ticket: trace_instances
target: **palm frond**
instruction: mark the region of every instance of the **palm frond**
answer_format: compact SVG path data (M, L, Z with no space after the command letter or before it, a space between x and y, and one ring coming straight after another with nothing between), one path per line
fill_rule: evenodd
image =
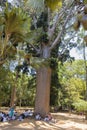
M28 9L33 11L33 12L37 10L36 14L38 12L39 12L44 9L44 0L27 0L25 6L26 10L28 7Z
M22 9L18 8L13 8L12 10L8 10L6 9L4 14L5 18L5 33L6 35L10 35L14 33L24 34L28 31L31 29L29 29L30 25L29 27L30 23L30 18L26 15L28 14L24 13Z
M8 9L7 5L6 8L3 12L0 13L0 65L1 65L9 58L14 58L14 57L17 52L16 47L14 47L15 42L16 43L18 44L20 42L24 42L26 37L26 34L29 34L30 30L30 24L31 20L27 14L20 8L15 8L15 7L11 9Z
M53 11L57 9L57 10L61 8L62 6L62 0L45 0L47 6Z
M45 6L47 6L53 11L57 9L58 11L62 6L62 0L27 0L26 5L27 7L27 5L31 7L30 8L34 9L35 10L39 10L39 11L43 9L44 9Z

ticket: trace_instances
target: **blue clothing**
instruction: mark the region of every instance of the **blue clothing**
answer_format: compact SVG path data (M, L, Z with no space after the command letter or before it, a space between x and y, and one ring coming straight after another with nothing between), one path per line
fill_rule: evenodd
M13 117L14 115L14 108L11 108L9 112L9 117Z

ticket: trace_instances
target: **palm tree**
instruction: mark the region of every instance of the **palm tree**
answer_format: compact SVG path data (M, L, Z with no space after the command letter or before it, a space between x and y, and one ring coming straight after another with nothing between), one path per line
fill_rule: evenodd
M23 10L19 8L15 8L15 7L11 9L8 8L8 6L1 12L0 13L0 65L1 65L6 62L7 59L10 58L14 57L15 53L16 55L17 50L16 45L21 42L24 42L24 40L26 36L26 34L28 34L30 30L30 19L27 14L23 12Z
M30 19L28 15L24 12L23 11L21 8L15 8L15 7L11 9L8 8L8 4L7 7L3 10L4 11L0 13L0 65L2 65L9 59L13 59L17 53L18 49L16 47L18 44L22 42L23 43L28 35L28 34L30 30ZM16 84L12 87L11 98L11 104L9 105L13 106L16 100ZM18 77L18 73L16 76L16 81Z

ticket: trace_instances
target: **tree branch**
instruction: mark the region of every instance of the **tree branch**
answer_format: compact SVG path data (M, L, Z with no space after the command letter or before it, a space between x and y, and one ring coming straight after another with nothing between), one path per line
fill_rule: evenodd
M59 16L58 12L55 17L54 23L51 29L50 27L48 30L48 34L50 41L53 35L57 24L61 18L63 14L63 11Z
M73 35L72 33L72 37L71 37L66 41L64 45L65 45L65 48L62 49L60 53L63 54L66 49L68 48L68 44L72 38L75 38L76 36L75 37L76 31Z
M67 23L70 18L71 14L72 16L72 11L73 7L71 7L70 11L68 12L70 12L68 16L67 16L65 21L62 27L62 29L52 44L50 48L51 51L56 45L57 45L59 40L60 40L60 38L62 35L64 30Z
M66 12L66 9L69 7L67 5L65 7L62 7L61 11L59 13L56 14L56 16L54 16L53 24L52 27L50 28L50 26L48 27L48 36L49 36L49 38L51 40L52 37L56 28L57 23L59 23L60 20L61 20L61 18L63 18L65 12ZM49 15L49 12L48 12ZM50 20L48 22L50 21ZM49 18L49 17L48 18ZM49 25L50 25L50 24Z

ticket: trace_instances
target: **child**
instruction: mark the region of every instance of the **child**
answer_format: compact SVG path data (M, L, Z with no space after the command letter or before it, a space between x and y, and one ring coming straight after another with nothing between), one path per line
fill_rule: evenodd
M12 106L9 111L9 116L12 120L12 118L14 115L14 108Z
M33 113L31 109L28 111L30 117L34 116L33 115Z
M50 113L49 113L45 116L44 121L51 121L52 119L52 117Z
M39 113L37 115L36 113L35 119L37 120L41 120L41 117Z
M25 116L22 112L22 115L21 113L18 119L19 121L23 121L25 117Z

